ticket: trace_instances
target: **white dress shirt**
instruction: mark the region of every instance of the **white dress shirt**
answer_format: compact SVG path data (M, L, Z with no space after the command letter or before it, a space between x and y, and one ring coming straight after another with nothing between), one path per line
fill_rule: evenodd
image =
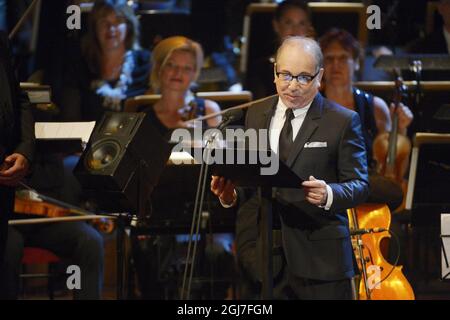
M278 154L279 137L282 129L286 120L285 115L287 108L280 98L278 101L273 117L272 117L269 129L269 141L271 150ZM293 137L292 136L293 141L294 141L302 125L308 111L312 103L312 100L309 104L302 108L297 108L293 110L294 117L291 121ZM325 206L318 206L328 211L332 204L333 199L333 195L331 187L327 183L326 187L327 191L327 200ZM223 207L228 208L234 206L236 202L236 200L232 204L228 205L220 201ZM234 190L235 196L235 200L236 198L236 192Z
M269 131L269 139L271 150L278 153L279 137L282 129L286 120L285 116L287 107L279 97L275 112L271 120ZM304 107L300 108L293 109L294 117L291 121L293 137L292 136L293 141L294 141L302 125L308 111L312 103L312 101ZM333 199L333 195L331 187L327 184L326 188L327 190L327 201L325 206L319 206L324 208L325 210L329 210L332 204Z

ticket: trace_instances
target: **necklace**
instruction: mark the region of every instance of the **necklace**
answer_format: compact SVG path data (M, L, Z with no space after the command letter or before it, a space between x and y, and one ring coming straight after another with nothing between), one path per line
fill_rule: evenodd
M119 78L114 87L107 81L103 80L93 80L91 83L91 88L95 90L103 99L102 106L106 109L114 111L121 111L122 107L121 103L126 97L126 92L128 85L132 83L132 72L134 68L135 64L134 58L131 50L126 52L124 57L124 61L121 67L121 72Z

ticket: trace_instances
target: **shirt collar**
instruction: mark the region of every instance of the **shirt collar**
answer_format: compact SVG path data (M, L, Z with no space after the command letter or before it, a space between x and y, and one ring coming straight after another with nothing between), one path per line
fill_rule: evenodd
M297 117L301 115L305 115L308 111L313 101L312 101L306 105L307 106L301 108L297 108L293 109L294 117ZM276 109L281 111L284 114L287 108L287 107L283 102L281 98L279 98L278 101Z

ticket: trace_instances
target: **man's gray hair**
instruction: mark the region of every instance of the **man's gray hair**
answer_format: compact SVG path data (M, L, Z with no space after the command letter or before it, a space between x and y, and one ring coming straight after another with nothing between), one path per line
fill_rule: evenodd
M284 48L290 46L295 46L303 48L305 51L309 51L314 57L316 60L316 71L323 67L323 56L322 51L318 42L313 39L301 36L290 36L285 39L277 50L276 55L276 61L278 61L279 55Z

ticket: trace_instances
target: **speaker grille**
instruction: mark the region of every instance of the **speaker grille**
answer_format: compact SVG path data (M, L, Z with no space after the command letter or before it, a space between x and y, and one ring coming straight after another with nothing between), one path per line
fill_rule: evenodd
M88 153L85 159L85 164L86 168L90 171L95 171L102 170L113 164L117 159L120 153L120 144L113 140L101 140L95 144Z

